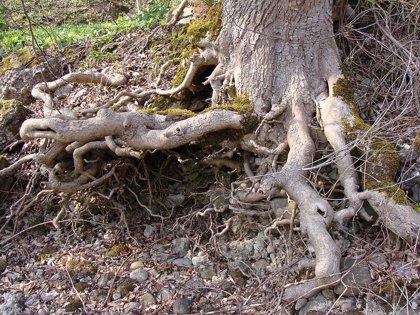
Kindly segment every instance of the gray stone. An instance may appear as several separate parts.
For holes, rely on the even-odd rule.
[[[189,299],[185,298],[181,298],[176,300],[173,305],[173,312],[176,314],[187,314],[191,312],[192,307],[192,303]]]
[[[142,261],[137,261],[133,262],[130,266],[130,270],[132,271],[137,269],[144,268],[144,265]]]
[[[187,238],[177,238],[179,239],[175,239],[172,244],[172,253],[173,253],[179,257],[183,257],[187,254],[191,244],[190,240]]]
[[[16,293],[18,294],[10,293],[6,293],[3,295],[4,301],[4,303],[0,305],[0,314],[5,315],[18,315],[22,314],[24,303],[24,298],[22,293]]]
[[[171,300],[172,296],[172,295],[169,289],[166,288],[162,288],[159,293],[159,297],[161,302],[165,302]]]
[[[145,293],[141,298],[141,303],[145,306],[147,307],[156,304],[156,300],[152,294],[148,293]]]
[[[55,291],[53,291],[51,292],[42,293],[41,296],[41,300],[44,302],[49,302],[53,300],[60,294]]]
[[[57,76],[50,70],[54,69],[58,69],[61,67],[57,67],[57,60],[48,60],[48,65],[45,61],[27,69],[24,64],[16,68],[9,71],[4,75],[0,77],[0,99],[7,100],[16,99],[26,104],[27,104],[34,100],[31,94],[32,87],[41,82],[54,80],[54,76]]]
[[[179,206],[183,203],[185,199],[185,195],[180,193],[178,194],[172,194],[168,195],[167,199],[167,203],[172,207],[175,206]]]
[[[0,152],[10,143],[19,139],[19,130],[22,123],[26,118],[30,112],[20,101],[16,100],[0,100]]]
[[[68,97],[74,88],[72,84],[68,84],[58,89],[54,92],[54,97],[58,99],[64,99]]]
[[[272,209],[285,208],[283,209],[287,208],[288,204],[288,199],[286,198],[275,198],[270,201],[270,206]]]
[[[351,312],[351,311],[356,309],[356,300],[353,298],[340,298],[335,302],[335,306],[340,307],[341,311],[346,314]]]
[[[344,257],[342,264],[343,265],[342,269],[345,273],[348,269],[349,270],[347,274],[343,279],[338,286],[335,287],[334,292],[338,295],[346,296],[347,297],[356,295],[360,293],[360,289],[368,287],[373,281],[370,275],[370,269],[366,261],[360,261],[356,260],[351,257]]]
[[[257,261],[253,264],[253,268],[254,267],[256,273],[258,276],[262,276],[264,275],[269,264],[265,259],[261,259]]]
[[[48,315],[49,313],[44,309],[40,309],[39,311],[38,309],[37,315]]]
[[[206,255],[202,255],[204,256],[194,256],[192,259],[192,264],[195,266],[193,267],[198,267],[198,266],[207,264],[208,262],[208,256]]]
[[[319,314],[326,314],[332,305],[333,302],[326,299],[321,295],[317,295],[317,296],[309,300],[304,307],[300,309],[298,314],[301,315],[317,314],[316,311]]]
[[[302,299],[298,299],[296,302],[295,306],[295,310],[299,310],[305,306],[307,304],[308,300],[305,298],[300,298]]]
[[[135,269],[137,270],[133,270],[130,274],[130,278],[134,280],[139,283],[143,283],[147,280],[149,276],[147,271],[143,269]]]
[[[191,267],[193,265],[190,259],[186,258],[180,258],[173,260],[172,263],[173,264],[177,266],[186,267]]]
[[[322,289],[322,294],[325,298],[329,300],[333,300],[335,299],[335,295],[334,290],[330,289],[324,289],[323,291]]]
[[[156,228],[150,225],[146,225],[143,234],[146,238],[149,238],[153,236],[156,232]]]
[[[124,314],[129,314],[134,313],[140,310],[140,303],[136,302],[130,302],[124,305]]]
[[[212,264],[210,265],[203,265],[198,268],[200,275],[203,279],[207,279],[211,280],[214,276],[216,276],[213,265]]]
[[[101,274],[97,282],[98,287],[101,288],[102,288],[107,286],[109,281],[114,277],[114,273],[110,272],[105,273]]]

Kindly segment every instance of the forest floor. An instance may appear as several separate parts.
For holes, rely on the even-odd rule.
[[[299,230],[288,226],[271,227],[273,217],[247,216],[230,211],[205,211],[216,201],[224,202],[230,198],[230,183],[241,176],[237,169],[218,164],[206,159],[214,148],[203,149],[196,143],[175,150],[148,154],[144,160],[123,159],[117,160],[110,154],[102,157],[119,170],[119,176],[102,188],[73,195],[69,207],[60,206],[63,194],[54,192],[42,196],[21,216],[15,216],[0,236],[0,310],[5,314],[281,314],[418,314],[420,306],[420,261],[416,246],[410,247],[377,224],[354,222],[331,231],[343,254],[343,265],[347,270],[337,288],[326,289],[311,299],[303,299],[287,304],[281,302],[284,285],[313,277],[313,250]],[[94,63],[86,64],[86,46],[75,45],[59,52],[63,57],[64,69],[114,70],[124,73],[129,81],[118,90],[152,87],[166,58],[165,46],[170,35],[160,29],[152,34],[140,31],[119,36]],[[58,106],[87,107],[104,102],[118,92],[104,87],[73,85],[56,98]],[[37,192],[41,177],[33,179],[31,170],[20,170],[11,190],[2,193],[1,202],[15,207],[31,180]],[[286,198],[277,198],[270,201],[268,210],[290,212],[294,203]],[[164,74],[159,86],[170,88],[177,68],[170,67]],[[41,104],[36,101],[29,106],[35,117],[40,115]],[[333,176],[334,168],[327,168],[324,175]],[[11,157],[14,152],[5,152],[5,157]],[[239,154],[232,159],[240,162]]]

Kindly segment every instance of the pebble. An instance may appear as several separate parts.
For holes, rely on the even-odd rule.
[[[144,237],[149,238],[153,236],[156,232],[156,228],[150,225],[146,225],[145,228],[145,229],[143,233]]]
[[[133,262],[130,266],[130,270],[132,271],[137,269],[144,268],[144,265],[142,261],[137,261]]]
[[[169,301],[172,297],[170,290],[166,288],[162,288],[160,292],[159,293],[160,301],[162,302]]]
[[[51,291],[53,292],[42,293],[41,296],[41,300],[44,302],[49,302],[53,300],[59,295],[56,291]]]
[[[177,266],[186,267],[191,267],[193,265],[190,259],[186,258],[180,258],[173,260],[172,263],[173,264]]]
[[[156,304],[156,300],[152,294],[148,293],[145,293],[141,298],[142,304],[145,306],[150,306]]]
[[[114,275],[112,272],[108,272],[108,273],[101,274],[97,282],[98,287],[101,288],[105,287],[109,284],[108,283],[110,280]]]
[[[130,274],[130,278],[140,283],[141,283],[145,282],[148,278],[149,276],[147,271],[143,269],[135,269],[137,270],[133,270]]]
[[[138,310],[139,310],[140,304],[137,302],[130,302],[124,305],[124,313],[127,314],[133,313]]]
[[[173,253],[179,257],[183,257],[187,254],[191,244],[191,241],[187,238],[177,238],[179,239],[175,239],[172,243],[172,253]]]
[[[173,305],[173,310],[175,314],[187,314],[191,312],[192,307],[192,303],[189,299],[185,298],[181,298],[176,300]]]

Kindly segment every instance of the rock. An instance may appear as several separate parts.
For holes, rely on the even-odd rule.
[[[145,228],[145,229],[143,233],[144,237],[149,238],[153,236],[156,232],[156,228],[150,225],[146,225]]]
[[[190,259],[186,258],[180,258],[173,260],[172,263],[173,264],[177,266],[186,267],[191,267],[193,265]]]
[[[189,299],[185,298],[181,298],[176,300],[173,305],[173,312],[176,314],[187,314],[191,312],[192,307],[192,303]]]
[[[204,256],[194,256],[192,259],[192,265],[193,263],[194,267],[199,267],[197,266],[203,265],[207,263],[208,263],[208,256],[206,255],[202,255]]]
[[[0,69],[0,100],[7,100],[16,99],[25,104],[30,103],[33,99],[31,92],[33,86],[41,82],[54,80],[54,77],[58,75],[58,73],[54,73],[53,69],[62,69],[56,65],[58,65],[58,60],[52,59],[48,60],[48,62],[42,62],[39,58],[34,55],[31,48],[26,47],[6,57],[1,64]]]
[[[141,298],[141,303],[145,306],[147,307],[156,304],[156,300],[152,294],[148,293],[145,293]]]
[[[97,286],[100,288],[106,287],[108,286],[108,282],[114,277],[114,273],[110,272],[102,274],[101,274],[97,282]]]
[[[184,194],[178,193],[180,194],[172,194],[168,195],[166,205],[167,203],[170,207],[179,206],[183,203],[186,198]]]
[[[26,118],[29,115],[30,111],[26,109],[20,101],[14,99],[10,100],[0,100],[0,151],[2,151],[6,146],[8,144],[19,139],[19,130],[22,123]]]
[[[44,309],[40,309],[39,311],[38,309],[37,315],[48,315],[49,313]]]
[[[334,290],[330,289],[324,289],[323,291],[322,289],[322,294],[325,298],[329,300],[333,300],[335,299],[335,295]]]
[[[308,301],[304,307],[300,309],[298,314],[301,315],[321,315],[326,314],[329,310],[333,303],[333,302],[326,299],[322,295],[318,295]]]
[[[282,208],[286,209],[288,205],[288,199],[286,198],[273,198],[270,202],[270,207],[275,210],[276,209]]]
[[[72,84],[68,84],[58,89],[54,92],[54,97],[58,99],[64,99],[68,97],[74,88]]]
[[[124,314],[128,314],[135,313],[140,310],[140,303],[136,302],[130,302],[124,305]]]
[[[347,297],[356,295],[360,293],[360,289],[368,287],[373,281],[370,275],[370,269],[366,261],[360,261],[356,260],[351,257],[346,257],[343,259],[341,271],[342,270],[344,271],[349,270],[348,274],[343,278],[339,285],[335,287],[334,292],[338,295],[342,295]]]
[[[24,303],[24,298],[22,293],[16,293],[18,294],[10,293],[4,293],[3,297],[4,299],[4,303],[0,305],[0,314],[5,315],[18,315],[22,314]]]
[[[253,268],[254,267],[256,273],[258,276],[262,276],[264,275],[269,264],[265,259],[261,259],[257,261],[253,264]]]
[[[341,308],[341,311],[346,314],[350,313],[351,311],[356,309],[356,300],[353,298],[339,298],[335,303],[336,306]]]
[[[130,278],[134,280],[139,283],[143,283],[146,282],[149,276],[147,271],[143,269],[135,269],[137,270],[133,270],[130,274]]]
[[[177,238],[179,239],[175,239],[172,244],[172,253],[173,253],[179,257],[183,257],[187,254],[191,244],[190,240],[187,238]]]
[[[56,298],[56,297],[60,294],[55,291],[53,291],[51,292],[42,293],[40,297],[43,302],[50,302]]]
[[[162,288],[159,293],[159,298],[161,302],[165,302],[171,300],[172,296],[172,295],[169,289],[165,288]]]
[[[130,270],[132,271],[137,269],[144,268],[144,265],[142,261],[137,261],[133,262],[130,266]]]
[[[200,274],[200,275],[203,279],[207,279],[211,280],[216,274],[214,270],[213,264],[208,264],[210,265],[200,265],[202,266],[198,267],[198,270]]]
[[[295,306],[295,310],[299,310],[301,309],[307,304],[308,300],[305,298],[300,298],[302,299],[298,299],[296,302]]]

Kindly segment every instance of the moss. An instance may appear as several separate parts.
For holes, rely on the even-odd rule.
[[[188,71],[188,67],[184,65],[180,65],[182,66],[178,66],[178,68],[173,80],[172,85],[174,87],[178,87],[184,80]]]
[[[51,245],[46,245],[39,253],[40,256],[47,256],[52,254],[56,252],[57,252],[58,249],[57,246]]]
[[[16,104],[20,104],[20,102],[16,100],[12,99],[14,100],[0,100],[0,117],[4,116],[7,113],[11,110],[13,109],[13,105]]]
[[[93,263],[85,260],[71,259],[69,259],[66,264],[66,268],[70,276],[73,280],[77,280],[81,278],[89,276],[93,276],[96,272],[97,268]]]
[[[13,53],[4,58],[0,63],[0,76],[4,75],[8,71],[17,68],[21,66],[32,67],[42,61],[42,58],[35,55],[31,47],[24,47]]]
[[[208,134],[203,137],[199,142],[205,145],[220,145],[223,141],[227,140],[235,142],[241,140],[245,135],[255,131],[259,123],[256,116],[252,115],[253,109],[252,105],[247,95],[240,95],[235,98],[231,104],[225,104],[212,106],[204,110],[203,112],[208,112],[214,110],[228,110],[233,111],[244,114],[247,116],[242,122],[243,128],[239,129],[227,129],[214,132]]]
[[[412,147],[414,151],[420,152],[420,133],[418,133],[413,143]]]
[[[139,112],[155,114],[169,116],[178,116],[184,118],[188,118],[192,117],[196,115],[193,111],[185,109],[181,109],[175,108],[171,109],[161,110],[150,108],[143,108],[145,109],[140,109],[136,111]]]
[[[129,250],[127,246],[123,244],[117,244],[113,246],[112,247],[109,251],[108,251],[104,253],[104,256],[107,257],[116,257],[120,256],[120,255],[128,252]]]
[[[65,311],[68,312],[74,312],[83,307],[83,304],[80,299],[76,298],[75,300],[74,298],[70,300],[69,305],[68,303],[65,307]]]
[[[338,79],[333,89],[334,96],[343,98],[351,107],[353,117],[351,121],[347,120],[343,121],[343,129],[347,141],[353,141],[357,139],[359,142],[358,149],[367,159],[363,169],[363,189],[384,191],[388,197],[393,199],[400,204],[410,204],[406,197],[406,195],[398,186],[395,182],[395,178],[398,172],[400,164],[400,158],[396,147],[384,138],[377,135],[366,135],[372,129],[370,125],[363,121],[359,114],[350,81],[346,78]]]
[[[222,6],[221,1],[209,7],[207,15],[205,18],[199,18],[184,26],[177,32],[173,33],[169,41],[169,46],[168,51],[172,52],[168,55],[169,59],[173,60],[177,63],[184,59],[193,55],[199,42],[206,37],[210,40],[215,40],[217,37],[221,29]]]
[[[48,231],[48,229],[46,225],[40,225],[31,229],[31,234],[33,234],[35,236],[40,236],[46,234]],[[44,222],[44,217],[41,215],[36,215],[34,216],[33,216],[29,219],[28,224],[31,227],[35,226]],[[47,244],[46,248],[47,252],[49,247]]]
[[[220,109],[233,111],[241,113],[251,113],[253,110],[253,108],[248,96],[246,95],[240,95],[235,98],[231,104],[227,104],[217,105],[212,106],[203,111],[204,112]]]
[[[406,194],[395,184],[395,178],[398,172],[400,164],[400,158],[397,150],[395,146],[389,142],[376,136],[372,136],[369,140],[363,141],[367,144],[366,155],[367,161],[364,170],[366,174],[363,182],[366,189],[384,191],[389,198],[393,198],[398,204],[410,204],[406,197]]]
[[[85,291],[85,289],[89,287],[89,284],[85,282],[77,282],[79,283],[74,283],[74,285],[75,289],[79,292],[81,292]]]
[[[125,297],[129,292],[134,290],[135,286],[135,281],[129,278],[126,278],[117,286],[116,291],[120,293],[122,297]]]
[[[6,269],[7,265],[7,260],[5,259],[0,259],[0,273],[1,273]]]

